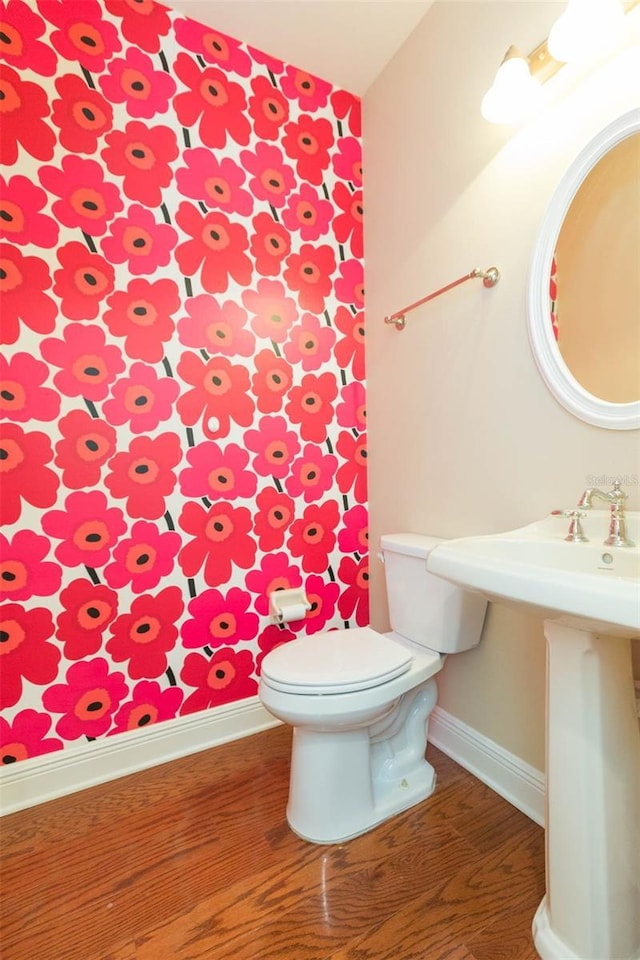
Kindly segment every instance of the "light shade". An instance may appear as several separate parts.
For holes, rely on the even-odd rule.
[[[541,85],[531,74],[528,61],[513,45],[508,51],[497,73],[492,86],[483,99],[481,105],[482,116],[488,121],[497,124],[516,124],[528,118],[540,104],[542,97]]]
[[[624,10],[619,0],[569,0],[565,11],[552,27],[548,40],[549,51],[555,59],[567,63],[584,64],[606,53],[620,40],[624,27]]]

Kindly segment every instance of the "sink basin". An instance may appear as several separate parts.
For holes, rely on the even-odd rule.
[[[637,547],[609,547],[602,544],[608,533],[609,511],[592,509],[581,522],[589,542],[566,542],[569,519],[555,515],[506,533],[457,539],[440,544],[429,556],[427,565],[430,572],[484,595],[487,599],[524,607],[533,615],[583,629],[602,631],[614,636],[634,637],[640,635],[640,551]],[[627,535],[638,544],[639,514],[627,512]]]

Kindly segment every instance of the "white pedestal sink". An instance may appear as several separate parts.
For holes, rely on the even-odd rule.
[[[435,548],[426,561],[429,571],[498,602],[521,606],[543,618],[548,647],[547,694],[546,894],[532,923],[536,948],[543,960],[640,960],[640,734],[636,712],[629,640],[640,635],[640,552],[637,547],[607,547],[602,544],[608,532],[608,511],[592,510],[583,522],[589,543],[566,543],[566,519],[554,516],[506,534],[449,541]],[[627,513],[628,536],[638,543],[639,514]]]

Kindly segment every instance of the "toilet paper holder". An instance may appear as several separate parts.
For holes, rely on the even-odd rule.
[[[311,604],[306,596],[303,587],[298,588],[274,590],[269,596],[269,605],[271,618],[276,624],[280,624],[297,621],[303,619],[311,608]]]

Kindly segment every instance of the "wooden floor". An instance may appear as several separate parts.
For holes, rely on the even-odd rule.
[[[544,891],[544,831],[433,747],[427,753],[439,776],[435,795],[366,835],[342,845],[321,846],[304,843],[288,829],[285,819],[290,742],[289,728],[278,728],[4,818],[2,822],[2,960],[329,960],[536,960],[530,932],[532,917]]]

